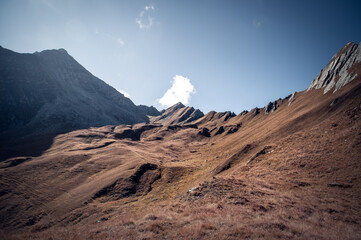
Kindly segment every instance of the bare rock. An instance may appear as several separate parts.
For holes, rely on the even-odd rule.
[[[222,134],[225,130],[223,126],[220,126],[217,130],[214,135],[217,135]]]
[[[333,57],[329,63],[323,68],[319,74],[311,83],[311,84],[307,90],[324,88],[324,94],[333,89],[333,93],[350,82],[357,76],[357,71],[359,71],[361,67],[359,63],[361,60],[361,46],[355,43],[349,42],[336,54]]]
[[[202,128],[198,133],[198,135],[205,136],[206,137],[210,137],[211,136],[208,128]]]
[[[290,105],[295,101],[296,97],[296,92],[294,92],[288,99],[288,107]]]
[[[265,113],[267,114],[275,111],[279,106],[279,102],[277,100],[273,102],[269,102],[269,103],[265,108]]]
[[[199,109],[195,109],[192,107],[188,107],[179,102],[179,103],[176,104],[163,111],[160,111],[161,115],[153,117],[151,117],[151,122],[156,123],[167,124],[171,125],[178,124],[186,124],[194,121],[204,116],[203,111],[202,113]]]

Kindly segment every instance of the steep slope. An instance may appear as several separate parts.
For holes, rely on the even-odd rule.
[[[147,117],[127,98],[113,88],[94,76],[73,59],[64,49],[43,51],[32,54],[20,54],[0,47],[0,135],[4,138],[11,136],[35,135],[60,132],[81,128],[111,124],[130,124],[148,121]]]
[[[0,234],[5,240],[12,233],[19,239],[39,238],[44,239],[260,239],[361,239],[361,167],[360,163],[361,145],[361,77],[356,76],[352,81],[334,92],[323,93],[323,89],[313,89],[296,93],[267,105],[235,116],[229,112],[221,113],[211,112],[191,123],[174,125],[160,123],[112,126],[79,130],[57,136],[49,149],[40,156],[27,156],[10,158],[0,163],[0,225],[3,230]],[[178,103],[168,111],[169,119],[186,107]],[[203,128],[209,128],[210,136],[199,134]],[[226,130],[216,134],[221,126]],[[236,131],[228,132],[232,127],[237,127]]]
[[[204,115],[199,109],[195,109],[192,107],[187,107],[182,104],[180,102],[176,104],[163,111],[160,116],[153,117],[149,120],[153,123],[160,123],[165,125],[178,124],[183,124],[191,122],[196,120],[204,116]]]
[[[151,107],[144,105],[138,105],[137,107],[139,111],[146,115],[151,116],[157,116],[162,114],[155,108],[156,107],[150,106]]]
[[[336,91],[350,82],[355,79],[356,76],[360,76],[361,72],[360,70],[361,64],[361,46],[355,43],[349,42],[336,54],[335,54],[331,60],[315,79],[312,82],[308,89],[315,89],[324,88],[324,93],[326,93],[332,89],[333,89],[334,93]]]

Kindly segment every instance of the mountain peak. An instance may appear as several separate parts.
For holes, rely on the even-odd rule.
[[[34,54],[46,55],[51,54],[59,54],[66,55],[70,56],[67,51],[63,48],[58,48],[60,49],[54,49],[44,50],[40,52],[35,52]]]
[[[352,42],[348,42],[345,46],[340,49],[332,58],[330,62],[323,68],[319,74],[311,83],[311,84],[307,90],[324,88],[324,94],[333,89],[333,93],[350,82],[355,79],[358,74],[357,71],[361,66],[361,49],[360,45]]]
[[[58,51],[60,53],[68,54],[68,52],[63,48],[61,48],[54,51]]]
[[[180,102],[179,102],[175,104],[168,108],[174,108],[172,109],[178,108],[182,108],[186,106],[182,103]]]
[[[1,137],[14,137],[62,132],[76,129],[107,125],[130,124],[149,121],[145,113],[133,103],[130,99],[126,98],[115,89],[93,75],[83,67],[63,49],[46,50],[32,54],[19,54],[6,49],[0,49],[0,79],[0,89],[8,89],[10,81],[12,91],[5,91],[0,94],[0,108],[1,112],[0,131]],[[150,109],[156,114],[156,109]]]
[[[204,116],[203,111],[202,113],[199,109],[195,109],[192,107],[188,107],[183,104],[180,101],[167,109],[162,111],[160,116],[158,116],[151,118],[151,122],[155,123],[168,124],[183,124],[191,122],[196,120]]]

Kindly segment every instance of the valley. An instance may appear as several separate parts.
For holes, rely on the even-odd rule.
[[[241,112],[237,115],[231,112],[211,112],[204,114],[199,110],[178,103],[155,116],[149,116],[149,122],[129,124],[107,124],[103,126],[86,127],[52,135],[26,136],[21,140],[16,139],[6,142],[1,149],[0,176],[0,238],[5,239],[249,239],[331,239],[359,239],[361,235],[361,120],[361,109],[360,46],[348,44],[335,55],[326,67],[329,74],[325,76],[321,73],[308,89],[277,100],[264,107]],[[324,92],[331,82],[331,91]],[[338,79],[343,79],[347,84],[342,84]],[[335,85],[342,86],[333,91]]]

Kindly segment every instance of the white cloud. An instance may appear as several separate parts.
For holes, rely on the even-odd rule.
[[[158,101],[162,106],[169,107],[179,102],[181,102],[184,104],[189,104],[190,99],[192,94],[196,93],[196,91],[193,85],[191,84],[190,79],[187,78],[179,75],[176,75],[173,79],[171,88],[169,88],[163,96],[163,97],[158,100]]]
[[[254,27],[257,28],[259,28],[261,26],[261,22],[257,20],[253,20],[253,22],[252,22]]]
[[[118,44],[120,44],[122,46],[126,43],[120,38],[117,39]]]
[[[137,19],[136,18],[136,23],[137,23],[140,29],[148,29],[153,26],[154,20],[154,19],[152,15],[152,11],[156,10],[154,9],[156,8],[152,5],[148,6],[145,6],[144,10],[141,11]]]
[[[155,9],[153,5],[149,6],[145,6],[145,9],[146,11],[150,10],[154,10]]]
[[[130,98],[130,94],[123,90],[119,89],[116,90],[125,96],[125,97]]]

